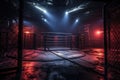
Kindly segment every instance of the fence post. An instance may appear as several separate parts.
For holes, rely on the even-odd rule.
[[[1,38],[2,35],[0,31],[0,56],[1,58],[2,48],[2,36]]]
[[[44,39],[43,37],[44,41],[43,40],[44,43],[44,51],[46,51],[46,45],[47,37],[45,33],[44,35]]]
[[[8,35],[8,31],[6,34],[6,43],[5,41],[6,45],[5,50],[7,53],[8,49],[8,42],[9,40]]]
[[[33,33],[33,48],[36,49],[36,35],[37,34]]]
[[[72,51],[72,43],[73,45],[72,40],[72,34],[70,37],[70,48]]]
[[[19,0],[19,21],[18,34],[18,55],[17,59],[18,57],[17,68],[16,80],[21,80],[22,74],[22,56],[23,50],[22,52],[23,46],[23,15],[24,1],[23,0]]]
[[[106,18],[106,6],[104,4],[103,13],[104,17],[103,15],[104,21],[104,79],[107,80],[108,80],[108,67],[106,66],[108,66],[107,53],[107,42],[108,44],[107,39],[107,31]]]

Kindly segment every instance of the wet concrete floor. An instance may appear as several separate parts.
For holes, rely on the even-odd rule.
[[[59,57],[56,55],[52,54],[48,57],[42,56],[43,57],[44,57],[44,61],[39,60],[37,59],[41,57],[37,57],[39,56],[33,53],[28,53],[28,55],[27,56],[23,57],[27,60],[23,61],[23,63],[22,80],[104,80],[103,77],[96,73],[90,70],[89,71],[89,67],[90,69],[94,69],[95,70],[98,66],[102,66],[102,60],[99,59],[102,59],[101,56],[103,57],[103,51],[97,50],[99,51],[94,52],[90,52],[84,51],[85,52],[85,56],[80,57],[72,58],[71,58],[68,60],[66,60],[63,58]],[[1,80],[14,80],[15,72],[14,74],[14,71],[12,75],[8,75],[4,77],[1,77]],[[65,51],[60,51],[56,52],[62,53],[68,56],[73,55],[73,57],[75,57],[75,55],[71,54],[67,54],[68,50],[67,52]],[[50,58],[52,58],[56,60],[46,61],[45,60],[46,57],[46,60],[50,60]],[[78,53],[75,51],[68,51],[72,53]],[[12,64],[13,64],[17,61],[15,59]],[[73,61],[74,62],[76,63],[74,63],[70,62]],[[88,69],[87,69],[83,67],[87,67]],[[53,56],[51,57],[50,57],[51,55]],[[101,72],[103,70],[102,68]],[[62,54],[57,54],[60,55]],[[32,60],[29,59],[34,59]],[[11,60],[13,60],[12,58]],[[3,64],[2,66],[4,66]],[[70,61],[69,60],[70,60],[72,60]],[[78,66],[79,65],[81,66]]]

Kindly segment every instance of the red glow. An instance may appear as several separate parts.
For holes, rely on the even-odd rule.
[[[101,31],[96,31],[96,34],[99,35],[101,34]]]
[[[103,53],[98,53],[98,56],[103,56]]]
[[[25,31],[24,33],[29,34],[30,32],[29,31]]]
[[[103,31],[98,30],[95,32],[96,36],[98,36],[102,35]]]

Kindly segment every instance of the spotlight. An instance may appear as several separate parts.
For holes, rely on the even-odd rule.
[[[71,28],[71,29],[75,29],[73,28],[77,27],[77,25],[79,21],[78,17],[74,22]]]
[[[65,15],[68,15],[68,12],[65,12]]]
[[[69,18],[69,14],[66,10],[64,13],[64,15],[62,21],[62,25],[65,26],[67,26]]]
[[[45,22],[47,22],[47,19],[43,18],[41,19]]]
[[[75,19],[77,20],[74,22],[78,23],[79,21],[79,19]]]
[[[48,22],[46,21],[48,20],[44,19],[45,22]]]
[[[50,13],[49,10],[48,10],[44,7],[40,5],[34,5],[34,7],[40,11],[41,13],[42,11],[42,14],[47,18],[47,22],[48,20],[51,21],[55,22],[56,20],[56,19],[53,14]],[[46,20],[45,19],[45,21],[46,21]]]

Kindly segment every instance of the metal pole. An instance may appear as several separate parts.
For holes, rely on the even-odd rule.
[[[21,80],[22,72],[22,56],[23,42],[23,6],[24,8],[23,0],[19,0],[19,25],[18,32],[19,30],[18,35],[18,58],[17,56],[18,60],[17,65],[17,69],[16,80]]]
[[[23,45],[24,47],[22,48],[26,49],[26,34],[24,32],[23,37]]]
[[[72,34],[70,37],[70,48],[72,51],[72,43],[73,45],[72,40]]]
[[[5,51],[8,52],[8,39],[9,41],[8,35],[8,31],[6,34],[6,45],[5,49],[6,47]]]
[[[45,33],[44,35],[44,39],[43,37],[44,41],[43,40],[44,43],[44,51],[46,51],[46,47],[47,37]]]
[[[108,44],[107,39],[107,31],[106,18],[106,6],[104,5],[103,13],[104,17],[104,80],[108,80],[108,76],[107,78],[108,74],[108,66],[107,53],[107,42]]]
[[[37,34],[33,33],[33,49],[36,49],[36,35]]]
[[[2,52],[2,32],[0,32],[0,53],[3,53]],[[1,58],[1,54],[0,55]]]

